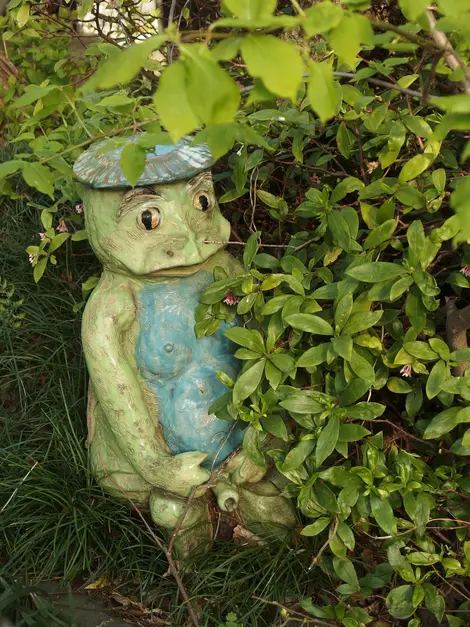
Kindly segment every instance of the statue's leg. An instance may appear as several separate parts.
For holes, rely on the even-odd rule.
[[[173,545],[178,558],[183,558],[194,552],[206,549],[213,534],[213,530],[207,497],[194,498],[188,506],[188,500],[156,488],[153,488],[150,493],[149,504],[152,520],[156,525],[165,529],[170,539],[175,529],[180,529]]]
[[[297,520],[294,506],[291,500],[282,496],[278,488],[270,481],[265,481],[252,485],[239,486],[239,498],[237,514],[243,526],[260,536],[273,535],[282,538],[287,537],[297,524]]]

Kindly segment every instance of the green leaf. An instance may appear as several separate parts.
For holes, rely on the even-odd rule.
[[[33,273],[33,277],[35,282],[38,283],[41,278],[43,275],[47,265],[48,261],[48,257],[42,257],[38,262],[34,268]]]
[[[427,154],[419,154],[411,158],[403,167],[400,173],[399,178],[399,182],[406,182],[415,179],[426,170],[430,166],[434,159],[433,155]]]
[[[420,258],[421,253],[424,248],[425,244],[425,236],[423,226],[420,220],[414,220],[409,227],[407,231],[407,240],[409,245],[410,253],[410,257],[409,261],[412,266],[416,266]]]
[[[438,622],[441,623],[445,612],[446,607],[446,603],[444,598],[438,593],[435,587],[431,584],[425,583],[423,587],[425,591],[425,600],[426,608],[436,616]]]
[[[42,87],[35,86],[27,91],[19,98],[15,101],[13,106],[16,108],[21,108],[36,101],[50,93],[59,88],[55,85],[50,85]]]
[[[461,407],[452,407],[447,409],[435,416],[425,430],[423,437],[425,439],[437,439],[448,433],[462,421],[458,418],[462,410]]]
[[[328,37],[330,45],[334,50],[340,59],[340,62],[343,61],[353,69],[355,69],[356,63],[356,58],[360,50],[361,43],[371,44],[373,34],[369,20],[364,16],[354,13],[350,13],[345,15],[339,24],[330,32]]]
[[[346,424],[342,424],[340,427],[338,441],[343,442],[353,442],[358,441],[371,434],[369,430],[359,425],[350,423]]]
[[[302,529],[300,533],[304,536],[313,537],[317,535],[323,531],[331,522],[331,518],[322,517],[317,519],[314,523],[306,526]]]
[[[399,394],[407,394],[412,391],[412,387],[405,381],[399,378],[395,377],[388,378],[387,385],[388,389],[393,392]]]
[[[369,389],[369,384],[361,379],[357,378],[353,378],[349,383],[341,394],[339,401],[339,406],[344,407],[351,405],[361,398]]]
[[[298,360],[296,366],[299,367],[310,368],[321,364],[325,362],[327,358],[329,343],[323,343],[307,350]]]
[[[371,402],[362,402],[355,405],[346,408],[346,415],[351,418],[354,418],[362,420],[372,420],[383,415],[386,408],[386,406],[379,403]]]
[[[409,618],[414,612],[416,608],[413,604],[413,594],[414,588],[410,585],[404,585],[393,589],[391,591],[388,595],[386,601],[386,605],[389,612],[393,617],[403,620]]]
[[[347,275],[358,280],[369,283],[376,283],[387,280],[390,281],[407,273],[407,270],[402,265],[386,262],[368,262],[346,270]]]
[[[396,229],[397,225],[397,219],[391,219],[386,221],[382,224],[370,232],[365,241],[363,245],[364,249],[367,250],[374,248],[380,245],[391,238]]]
[[[22,168],[25,162],[18,160],[5,161],[7,162],[0,163],[0,180],[11,174],[15,173],[18,169]]]
[[[322,404],[306,395],[307,394],[299,392],[288,396],[284,401],[280,402],[280,406],[292,413],[307,414],[313,414],[320,413],[326,408]]]
[[[245,248],[244,247],[243,260],[244,266],[246,271],[250,270],[251,265],[256,254],[258,249],[259,233],[253,233],[248,239]]]
[[[116,107],[126,106],[133,103],[133,100],[123,93],[119,93],[103,98],[96,106],[111,108]]]
[[[262,468],[266,468],[266,461],[260,447],[261,439],[265,437],[265,436],[251,426],[249,426],[244,435],[243,444],[243,449],[249,459]]]
[[[412,325],[414,330],[418,333],[422,331],[426,324],[426,313],[420,297],[415,293],[414,288],[408,293],[405,305],[405,311]]]
[[[327,216],[328,229],[330,230],[334,244],[345,251],[349,252],[351,247],[351,237],[348,224],[342,214],[338,211],[331,211]]]
[[[288,440],[288,434],[286,426],[283,419],[280,415],[276,414],[270,414],[261,420],[262,425],[264,430],[283,440],[287,442]]]
[[[265,353],[265,349],[262,338],[259,333],[259,332],[241,327],[232,327],[224,331],[224,335],[233,342],[258,353],[261,355]]]
[[[385,533],[392,535],[396,535],[397,531],[396,522],[392,507],[387,499],[382,499],[373,493],[370,493],[370,502],[372,514],[379,525]]]
[[[347,361],[351,361],[353,350],[353,343],[352,339],[350,335],[344,335],[332,339],[332,345],[334,350],[339,356]]]
[[[389,137],[386,148],[385,146],[379,154],[379,158],[382,169],[385,169],[394,163],[398,157],[402,147],[406,139],[406,130],[403,124],[399,121],[395,121],[390,128]]]
[[[181,51],[184,56],[184,66],[186,70],[186,80],[187,90],[182,93],[186,93],[191,109],[201,122],[207,125],[227,124],[233,122],[238,112],[240,100],[240,90],[228,73],[224,71],[210,56],[210,52],[204,44],[193,44],[181,46]],[[172,102],[179,101],[180,91],[173,95]],[[179,104],[176,104],[174,115],[179,115]]]
[[[161,35],[148,38],[145,41],[134,44],[120,51],[119,54],[110,56],[97,70],[84,86],[83,91],[90,92],[100,89],[109,89],[119,85],[125,85],[131,81],[140,71],[145,64],[150,54],[161,47],[167,37]],[[118,66],[119,71],[115,71]]]
[[[295,46],[272,35],[249,35],[243,38],[241,45],[241,52],[249,72],[253,77],[261,79],[268,90],[273,93],[295,101],[305,68],[304,64]]]
[[[337,442],[339,434],[339,427],[340,425],[338,416],[336,415],[331,416],[326,426],[322,430],[317,442],[315,453],[315,459],[317,467],[321,466],[321,465],[329,455],[333,452]]]
[[[30,5],[27,3],[21,5],[16,15],[16,21],[19,28],[23,28],[29,20],[30,16]]]
[[[309,65],[309,71],[310,75],[308,85],[308,96],[311,107],[317,115],[322,123],[325,123],[335,115],[337,106],[337,98],[336,91],[334,87],[333,70],[331,65],[325,62],[321,63],[312,61]],[[316,7],[321,6],[322,3]]]
[[[423,137],[429,139],[433,134],[432,128],[429,125],[422,117],[416,116],[406,116],[403,118],[403,122],[408,129],[415,135],[419,137]],[[416,0],[412,0],[413,2]],[[417,0],[418,2],[421,0]]]
[[[348,293],[340,299],[336,305],[335,309],[334,322],[336,327],[341,330],[347,322],[350,316],[353,304],[353,299],[352,294]]]
[[[341,22],[344,12],[340,6],[333,3],[329,0],[324,0],[305,10],[305,17],[302,23],[303,28],[308,36],[311,37],[317,34],[326,32],[335,27]]]
[[[407,394],[406,401],[406,412],[411,418],[415,417],[418,413],[422,406],[423,400],[423,393],[421,385],[418,384],[413,388],[411,392]]]
[[[232,15],[249,20],[255,20],[265,18],[269,18],[274,13],[276,6],[276,0],[223,0],[223,4],[226,10]]]
[[[338,524],[337,531],[338,535],[349,550],[353,551],[355,546],[355,537],[353,532],[349,526],[341,520]]]
[[[337,557],[333,557],[333,566],[335,571],[339,578],[346,582],[357,590],[359,590],[359,585],[357,575],[353,563],[348,559],[341,559]]]
[[[59,248],[70,236],[70,233],[65,232],[67,233],[60,233],[54,236],[51,241],[49,247],[48,252],[49,254],[53,252]]]
[[[286,472],[294,470],[298,468],[305,460],[309,456],[313,449],[315,444],[313,440],[303,440],[296,446],[288,452],[282,465],[282,470]]]
[[[265,364],[265,360],[260,360],[243,373],[237,380],[233,389],[233,402],[235,406],[239,404],[253,393],[258,387],[261,381],[264,372]]]
[[[131,186],[134,187],[144,170],[146,161],[146,153],[144,149],[134,144],[129,144],[124,147],[121,156],[120,165],[123,172]]]
[[[375,382],[375,373],[374,369],[365,358],[360,355],[354,350],[353,350],[350,362],[349,363],[354,373],[365,382],[372,386]]]
[[[54,194],[53,178],[51,170],[47,167],[36,162],[31,163],[25,163],[22,171],[23,177],[26,183],[52,198]]]
[[[421,566],[431,565],[440,562],[440,557],[438,554],[421,551],[416,551],[408,554],[407,559],[410,563],[414,565]]]
[[[429,400],[435,397],[441,392],[441,386],[449,376],[448,368],[446,362],[440,359],[434,366],[431,371],[426,383],[426,394]]]
[[[446,171],[442,168],[432,171],[432,180],[434,185],[436,189],[440,194],[445,191],[446,183]]]
[[[406,352],[418,359],[434,361],[438,358],[438,354],[430,347],[428,343],[420,341],[414,341],[412,342],[405,342],[403,346]]]
[[[333,330],[330,324],[321,318],[312,314],[306,314],[300,313],[298,314],[294,314],[287,316],[285,320],[288,325],[295,329],[318,335],[333,335]]]
[[[463,236],[466,240],[470,240],[470,175],[462,179],[451,196],[451,205],[459,218]]]
[[[294,358],[290,355],[286,353],[275,353],[268,358],[272,361],[276,367],[283,372],[289,373],[295,368],[296,364]]]
[[[193,131],[199,124],[199,119],[193,110],[189,101],[186,83],[186,72],[184,64],[180,59],[165,69],[159,80],[158,88],[153,98],[155,106],[163,124],[175,142],[185,135]]]
[[[348,321],[342,329],[342,334],[346,334],[350,335],[370,328],[377,324],[381,319],[383,315],[383,310],[378,310],[380,311],[362,312],[352,314]]]
[[[341,155],[347,159],[350,157],[351,152],[356,140],[354,136],[348,129],[346,123],[342,122],[339,127],[337,133],[336,138],[338,149]]]

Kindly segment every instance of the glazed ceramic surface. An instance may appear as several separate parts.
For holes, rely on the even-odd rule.
[[[146,167],[135,188],[130,187],[118,165],[121,148],[106,151],[102,143],[81,156],[74,167],[78,178],[85,183],[84,204],[89,241],[103,265],[102,278],[88,301],[83,318],[83,345],[90,376],[88,417],[90,457],[93,470],[103,488],[121,498],[126,497],[149,506],[153,520],[164,528],[173,529],[184,511],[183,533],[176,546],[183,555],[212,535],[210,501],[206,484],[212,472],[234,451],[211,487],[220,509],[249,524],[260,522],[290,527],[295,523],[292,507],[272,481],[239,450],[244,435],[240,426],[207,413],[211,404],[227,390],[216,375],[219,369],[235,379],[242,365],[234,356],[235,347],[223,334],[225,323],[211,336],[197,340],[194,331],[194,312],[202,292],[213,280],[214,267],[223,268],[230,277],[242,270],[237,261],[222,249],[230,234],[230,225],[219,211],[208,166],[212,162],[207,146],[190,147],[187,138],[174,147],[158,146],[150,151]],[[189,508],[185,504],[190,493],[194,497]]]

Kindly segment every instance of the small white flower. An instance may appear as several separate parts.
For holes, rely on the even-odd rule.
[[[40,239],[43,240],[47,239],[47,237],[46,233],[40,232],[39,235]]]
[[[366,162],[368,167],[367,172],[369,173],[367,174],[371,174],[375,171],[374,170],[378,168],[380,164],[379,163],[378,161],[372,161],[370,162]]]
[[[465,265],[467,266],[462,267],[460,271],[465,277],[470,277],[470,265]]]
[[[33,264],[36,258],[37,257],[33,254],[29,254],[29,263],[32,264]]]
[[[400,374],[402,374],[402,376],[407,378],[411,376],[412,374],[412,368],[410,364],[406,364],[400,371]]]
[[[68,229],[66,224],[64,220],[61,220],[58,227],[57,226],[57,231],[62,233],[64,232],[68,232]]]
[[[83,214],[83,203],[79,203],[75,205],[75,212],[78,214]]]

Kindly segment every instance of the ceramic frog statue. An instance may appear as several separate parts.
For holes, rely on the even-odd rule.
[[[184,511],[184,520],[175,546],[182,556],[212,536],[210,491],[214,492],[219,508],[250,527],[256,522],[291,527],[295,522],[292,507],[272,481],[266,480],[264,471],[239,451],[225,465],[209,491],[205,486],[212,470],[238,449],[244,435],[239,426],[207,413],[211,404],[227,390],[215,373],[220,370],[235,378],[241,368],[232,344],[222,333],[228,327],[224,322],[214,335],[197,340],[194,331],[194,311],[203,290],[213,281],[213,269],[220,266],[230,275],[241,270],[237,261],[222,249],[230,234],[230,225],[218,209],[209,168],[213,162],[206,146],[191,146],[188,138],[173,146],[158,146],[148,152],[145,168],[135,187],[131,188],[119,165],[123,148],[96,144],[78,159],[73,170],[84,186],[84,205],[89,241],[103,265],[103,275],[85,307],[82,330],[83,345],[90,378],[88,414],[88,443],[93,471],[102,487],[114,495],[149,507],[153,521],[172,533]],[[189,508],[186,501],[197,487]]]

